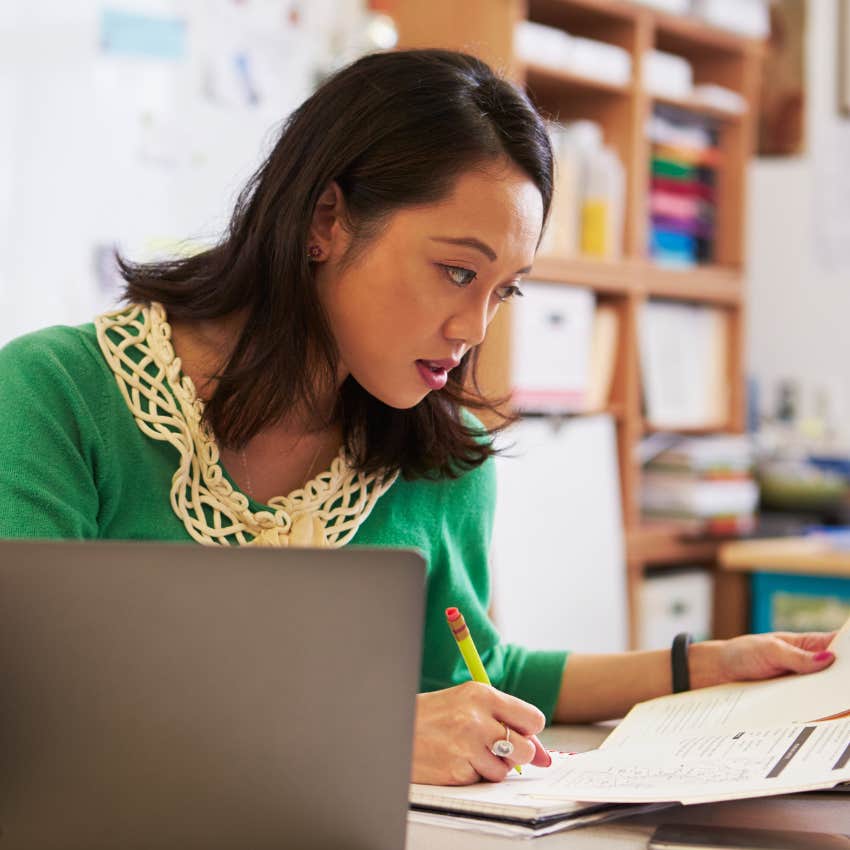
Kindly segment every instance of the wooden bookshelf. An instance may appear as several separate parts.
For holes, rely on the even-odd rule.
[[[652,95],[652,103],[672,106],[682,111],[712,118],[718,121],[734,124],[744,120],[745,114],[725,109],[706,103],[694,98],[685,99],[658,95]]]
[[[552,91],[558,96],[566,94],[572,98],[579,98],[584,96],[603,97],[609,96],[627,98],[630,94],[630,86],[613,83],[577,74],[573,74],[562,70],[555,70],[531,63],[526,63],[519,67],[528,87],[538,92],[547,90]]]
[[[634,448],[654,428],[643,412],[638,357],[638,318],[647,299],[658,298],[715,305],[726,311],[728,326],[726,355],[729,403],[725,421],[716,428],[695,429],[686,433],[743,430],[745,417],[744,356],[746,166],[753,147],[756,106],[763,45],[689,18],[671,15],[625,0],[428,0],[385,0],[396,20],[401,47],[444,47],[463,50],[480,56],[526,90],[544,115],[566,121],[591,118],[602,126],[606,143],[617,151],[627,173],[623,257],[613,262],[576,257],[539,256],[529,279],[589,288],[619,312],[619,335],[613,383],[606,410],[616,421],[623,514],[625,524],[632,645],[639,634],[638,592],[647,567],[685,563],[716,566],[719,542],[695,537],[678,523],[642,523],[639,508],[640,468]],[[657,103],[713,120],[718,132],[721,164],[717,171],[716,264],[682,270],[658,267],[647,257],[650,144],[644,131]],[[514,27],[523,19],[561,28],[573,35],[601,40],[625,48],[632,56],[632,79],[623,86],[520,61],[513,48]],[[695,83],[714,83],[739,92],[749,107],[739,114],[703,104],[699,100],[656,97],[642,88],[642,55],[654,48],[682,55],[693,65]],[[482,387],[504,398],[510,392],[510,309],[499,312],[482,350]],[[727,637],[738,622],[744,593],[743,578],[717,570],[714,635]]]

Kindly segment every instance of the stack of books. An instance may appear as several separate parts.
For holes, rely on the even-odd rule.
[[[749,438],[744,435],[718,435],[713,436],[686,438],[658,454],[645,465],[642,479],[641,502],[644,516],[651,519],[682,520],[691,532],[717,536],[732,536],[751,532],[754,527],[759,491],[752,474],[753,450]]]
[[[716,129],[709,119],[658,106],[649,127],[652,153],[650,199],[650,255],[658,262],[666,265],[687,266],[710,262],[714,259],[716,174],[720,159]]]

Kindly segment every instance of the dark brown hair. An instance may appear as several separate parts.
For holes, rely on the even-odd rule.
[[[117,257],[129,302],[161,302],[172,320],[215,319],[245,308],[248,319],[234,348],[216,376],[217,385],[205,408],[206,420],[222,444],[239,447],[264,427],[301,408],[316,409],[322,390],[333,385],[338,355],[332,331],[317,295],[306,249],[315,206],[323,190],[334,180],[343,191],[354,247],[361,251],[391,214],[408,206],[435,203],[448,195],[461,172],[506,157],[524,171],[540,190],[546,217],[552,194],[552,154],[544,124],[525,95],[473,56],[441,50],[414,50],[368,55],[336,73],[289,117],[272,152],[240,193],[228,229],[216,246],[190,257],[138,264]],[[491,431],[471,427],[461,409],[493,411],[493,404],[482,396],[474,375],[477,351],[473,349],[449,375],[448,385],[410,409],[396,410],[370,395],[349,375],[341,388],[334,417],[340,421],[350,462],[363,472],[400,470],[408,477],[456,475],[481,463],[493,453]]]

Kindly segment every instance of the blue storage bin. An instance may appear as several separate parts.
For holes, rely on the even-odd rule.
[[[752,631],[756,633],[775,631],[829,631],[839,628],[850,616],[850,578],[779,573],[755,572],[751,577],[752,621]]]

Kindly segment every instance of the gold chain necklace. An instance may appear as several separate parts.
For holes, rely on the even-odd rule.
[[[250,476],[245,446],[239,452],[242,467],[245,479],[245,485],[244,490],[251,499],[254,499],[254,487]],[[322,447],[322,442],[320,442],[304,477],[305,484],[309,481]],[[293,451],[297,447],[304,435],[302,435],[293,447]]]

